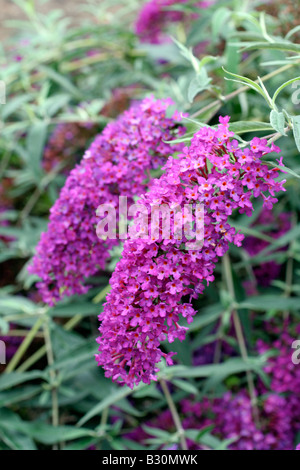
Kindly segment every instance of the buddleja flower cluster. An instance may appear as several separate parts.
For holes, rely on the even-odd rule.
[[[95,355],[98,364],[104,367],[106,376],[132,387],[140,382],[150,383],[158,370],[157,365],[163,357],[171,365],[173,353],[165,354],[159,345],[166,339],[172,343],[176,338],[184,340],[187,328],[178,324],[181,316],[190,324],[196,312],[192,305],[192,299],[197,298],[208,284],[214,280],[213,272],[218,258],[225,255],[230,241],[239,247],[244,237],[229,225],[228,218],[236,208],[250,217],[253,211],[251,197],[263,196],[264,207],[271,208],[276,201],[275,193],[283,189],[283,182],[276,181],[279,172],[262,162],[262,158],[273,150],[280,151],[273,145],[269,148],[265,139],[254,138],[249,148],[239,148],[237,140],[231,140],[233,133],[229,131],[229,117],[220,118],[220,125],[216,129],[204,127],[195,134],[191,142],[176,159],[170,158],[165,167],[166,173],[154,183],[151,189],[141,200],[149,215],[152,206],[165,205],[171,208],[182,207],[187,204],[193,206],[191,225],[197,224],[196,205],[201,203],[204,207],[203,214],[204,228],[202,249],[186,250],[186,236],[178,240],[175,231],[175,209],[170,216],[173,232],[168,239],[164,237],[161,224],[154,238],[149,221],[149,237],[126,240],[122,257],[110,281],[112,287],[103,311],[99,318],[102,323],[98,340],[100,354]]]
[[[100,204],[108,203],[118,209],[119,195],[128,196],[131,202],[133,197],[142,193],[146,190],[145,182],[149,171],[165,162],[171,151],[178,151],[183,147],[180,143],[172,147],[163,141],[169,141],[183,134],[185,129],[176,123],[180,118],[177,112],[170,118],[166,116],[166,109],[173,104],[171,100],[157,101],[152,96],[127,110],[118,120],[106,126],[102,134],[98,136],[86,152],[82,161],[70,174],[55,205],[51,208],[50,223],[47,232],[42,234],[30,271],[38,275],[43,280],[37,285],[45,302],[52,305],[66,295],[81,294],[89,289],[84,284],[85,278],[93,275],[99,270],[104,268],[111,248],[119,242],[115,240],[98,240],[95,228],[98,222],[96,210]]]
[[[189,0],[152,0],[144,5],[140,13],[135,26],[136,33],[142,41],[154,44],[165,42],[166,38],[164,31],[167,24],[174,22],[181,22],[186,18],[187,14],[181,11],[172,10],[168,10],[168,8],[178,4],[185,4],[189,2]],[[192,6],[196,6],[200,8],[205,8],[211,3],[206,1],[201,1],[196,3]],[[193,16],[197,16],[197,14]]]

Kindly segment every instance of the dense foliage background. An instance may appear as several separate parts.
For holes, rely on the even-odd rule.
[[[0,78],[6,89],[6,103],[0,105],[1,132],[0,137],[0,338],[6,345],[7,364],[0,365],[0,449],[117,449],[295,449],[300,442],[300,364],[291,360],[299,339],[300,289],[299,157],[300,147],[300,58],[298,2],[287,2],[187,1],[92,0],[77,7],[77,24],[68,20],[62,11],[50,9],[50,13],[40,14],[41,2],[14,0],[28,20],[6,22],[14,31],[0,44]],[[229,223],[246,236],[242,247],[232,246],[216,267],[215,279],[192,304],[199,311],[189,328],[185,342],[163,343],[164,352],[176,351],[175,365],[169,367],[161,362],[157,381],[130,389],[112,382],[96,364],[98,317],[110,289],[109,281],[122,252],[122,245],[113,248],[109,262],[86,282],[92,287],[81,295],[64,296],[54,307],[45,304],[37,287],[38,277],[27,271],[42,233],[47,230],[50,209],[58,198],[68,176],[98,134],[131,105],[152,94],[157,99],[171,98],[174,102],[169,117],[177,110],[183,114],[182,122],[187,131],[174,142],[188,145],[193,134],[204,125],[216,126],[219,116],[231,115],[230,128],[242,146],[257,136],[279,145],[283,159],[278,163],[274,154],[268,158],[269,168],[284,168],[285,190],[272,210],[264,209],[262,200],[254,200],[255,211],[252,217],[233,212]],[[162,175],[160,167],[151,171],[151,178]]]

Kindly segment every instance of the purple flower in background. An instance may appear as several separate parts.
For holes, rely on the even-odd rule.
[[[290,450],[294,449],[294,440],[296,435],[299,430],[299,407],[297,411],[289,405],[290,398],[286,398],[276,393],[267,393],[259,397],[259,412],[260,424],[259,426],[254,422],[251,402],[250,398],[245,390],[241,390],[234,395],[230,391],[220,398],[210,399],[204,398],[200,403],[189,400],[184,400],[182,404],[182,412],[184,413],[183,426],[185,429],[194,428],[202,429],[208,426],[214,427],[211,433],[222,441],[232,438],[233,442],[228,447],[233,450]]]
[[[45,148],[42,162],[44,169],[48,172],[53,170],[60,163],[64,165],[68,172],[74,165],[79,157],[81,157],[86,147],[87,141],[94,137],[99,127],[94,124],[66,123],[62,123],[57,125],[52,134]]]
[[[187,15],[184,11],[173,11],[166,9],[169,7],[175,6],[179,4],[188,4],[190,0],[152,0],[145,4],[139,14],[135,27],[135,32],[140,38],[142,42],[146,42],[154,44],[159,44],[168,40],[164,33],[166,26],[170,23],[183,21]],[[199,9],[209,7],[210,2],[205,1],[193,3],[193,6],[199,7]],[[199,15],[197,14],[192,15],[197,17]]]
[[[176,123],[180,117],[176,111],[172,117],[166,117],[166,109],[173,103],[169,99],[162,101],[150,97],[126,111],[114,122],[110,123],[91,145],[80,164],[72,170],[62,190],[59,198],[51,210],[48,231],[42,234],[30,271],[40,277],[41,281],[37,285],[45,303],[52,305],[66,295],[81,294],[88,290],[88,286],[84,285],[85,279],[103,269],[109,256],[109,250],[118,243],[118,240],[99,240],[96,233],[97,218],[96,211],[100,204],[109,203],[118,210],[119,195],[128,196],[133,203],[133,197],[144,192],[146,188],[145,181],[148,177],[148,171],[162,164],[171,153],[178,151],[182,148],[181,144],[172,145],[165,143],[184,133],[184,129]]]
[[[283,328],[270,330],[268,331],[275,333],[278,337],[271,346],[270,345],[260,340],[258,343],[258,351],[260,355],[272,349],[277,350],[277,356],[269,358],[265,371],[271,378],[271,390],[280,393],[292,393],[298,395],[299,405],[299,414],[300,412],[300,367],[292,362],[292,344],[295,340],[287,330],[287,326],[284,324]],[[299,335],[300,333],[299,325],[296,330]]]
[[[270,332],[281,336],[272,344],[267,344],[261,341],[257,342],[257,352],[261,355],[274,349],[278,351],[278,355],[268,358],[267,363],[264,370],[270,379],[270,389],[259,380],[257,388],[259,423],[254,422],[251,400],[247,391],[242,389],[235,393],[227,391],[222,397],[212,398],[204,397],[199,401],[190,397],[181,401],[178,408],[182,418],[182,425],[184,429],[196,429],[203,430],[208,427],[211,434],[222,441],[232,440],[228,447],[233,450],[293,450],[295,446],[295,439],[300,430],[300,370],[299,365],[294,365],[291,360],[291,345],[294,339],[287,331],[287,326],[276,329],[268,322],[265,329]],[[154,427],[171,432],[175,430],[169,409],[146,423],[148,427],[147,432],[142,428],[138,428],[127,434],[127,438],[144,444],[151,435],[150,427]],[[188,439],[188,449],[205,449],[203,445]],[[300,450],[299,445],[296,450]]]
[[[180,447],[176,444],[173,444],[165,448],[165,450],[178,450],[179,448]]]

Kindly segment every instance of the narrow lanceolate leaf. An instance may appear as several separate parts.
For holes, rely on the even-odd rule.
[[[266,95],[260,86],[254,81],[246,77],[233,73],[228,71],[223,67],[224,72],[236,78],[237,80],[227,78],[225,79],[235,81],[238,83],[249,86],[251,88],[264,97],[267,102],[268,100]]]
[[[250,132],[264,131],[269,131],[273,129],[272,125],[269,123],[265,123],[257,121],[238,121],[240,122],[231,123],[229,126],[230,131],[235,132],[233,133],[240,134]]]
[[[269,165],[275,168],[278,168],[284,172],[291,175],[291,176],[295,177],[299,179],[300,178],[300,174],[299,174],[287,167],[282,165],[275,164],[272,162],[268,162],[268,166]]]
[[[205,68],[202,68],[198,75],[192,79],[189,86],[188,93],[188,100],[192,103],[196,95],[207,88],[208,87],[211,80],[207,75]]]
[[[292,118],[293,128],[293,132],[295,140],[296,145],[299,152],[300,152],[300,116],[293,116]]]
[[[286,135],[285,128],[285,118],[283,113],[282,112],[278,112],[274,110],[272,110],[270,114],[270,122],[272,126],[275,130],[283,135]]]
[[[41,159],[42,157],[47,135],[47,124],[41,121],[36,123],[30,128],[27,139],[26,144],[27,151],[28,155],[28,166],[34,177],[37,182],[41,182],[40,181],[42,175],[41,164]]]
[[[287,309],[294,311],[300,311],[300,299],[295,297],[296,298],[286,298],[277,296],[265,295],[260,295],[262,296],[252,297],[240,303],[238,308],[244,309],[243,308],[252,310],[257,311],[269,311],[267,310],[283,311]]]
[[[276,43],[262,42],[256,42],[250,44],[243,48],[244,51],[248,50],[265,49],[279,50],[293,52],[299,53],[300,51],[300,45],[289,42]]]
[[[272,99],[273,103],[275,104],[276,99],[279,93],[286,87],[297,81],[300,81],[300,77],[299,76],[294,78],[290,80],[289,80],[281,85],[275,92]]]
[[[8,431],[15,430],[28,436],[36,441],[47,445],[51,445],[57,443],[61,441],[66,441],[78,439],[87,436],[93,436],[93,431],[86,429],[80,429],[74,426],[66,425],[68,426],[60,426],[54,427],[45,423],[36,421],[32,422],[18,421],[13,423],[7,422],[1,423],[1,427]]]
[[[114,405],[120,400],[132,394],[132,390],[128,388],[122,388],[113,392],[98,404],[94,407],[79,421],[78,426],[81,426],[95,416],[101,414],[103,411],[105,409],[112,405]],[[134,390],[136,391],[142,388],[146,385],[145,384],[141,384]]]
[[[69,93],[73,96],[78,99],[82,99],[83,97],[81,92],[73,85],[71,81],[62,74],[61,74],[57,72],[53,69],[49,67],[41,65],[40,68],[39,66],[40,71],[44,72],[47,76],[49,78],[58,84]]]
[[[0,391],[2,391],[10,389],[15,386],[19,385],[23,383],[31,381],[35,379],[45,379],[47,374],[39,371],[32,371],[30,372],[24,373],[20,373],[14,372],[7,374],[2,374],[0,378]]]
[[[212,18],[212,37],[213,41],[216,41],[220,35],[221,35],[224,30],[224,25],[228,22],[230,17],[232,13],[229,9],[225,7],[221,7],[215,12]]]
[[[192,367],[194,368],[178,365],[169,367],[160,372],[157,376],[171,381],[175,378],[198,378],[219,377],[223,379],[231,375],[251,370],[258,371],[263,364],[264,360],[263,358],[250,358],[246,361],[240,358],[232,358],[220,364],[214,364]]]

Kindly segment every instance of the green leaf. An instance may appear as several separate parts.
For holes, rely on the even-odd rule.
[[[244,85],[248,86],[254,90],[262,96],[263,96],[265,100],[269,103],[268,98],[265,93],[262,89],[257,83],[252,80],[248,78],[228,71],[223,67],[224,72],[238,79],[238,80],[229,79],[225,77],[226,80],[230,80],[235,81],[238,83],[242,83]]]
[[[25,435],[20,433],[13,430],[2,429],[5,426],[1,426],[1,422],[0,424],[0,437],[2,440],[10,449],[15,450],[21,450],[25,451],[32,450],[37,450],[36,446],[32,439]]]
[[[207,75],[205,68],[202,68],[195,78],[194,77],[190,83],[188,90],[188,99],[190,103],[192,103],[196,95],[197,95],[202,91],[208,88],[208,86],[211,81],[211,80]]]
[[[72,370],[72,365],[76,364],[77,368],[82,362],[92,360],[93,353],[96,349],[95,340],[85,341],[81,346],[77,345],[61,357],[48,369],[51,370],[60,370],[66,368],[70,370],[70,367]]]
[[[1,313],[5,315],[5,314],[9,314],[13,312],[19,313],[21,312],[25,314],[35,314],[39,311],[39,306],[32,302],[28,299],[24,297],[18,296],[9,296],[5,297],[0,297],[0,305]]]
[[[53,69],[49,67],[43,65],[39,65],[39,70],[45,73],[47,77],[48,77],[58,84],[68,92],[75,98],[80,100],[84,99],[84,98],[79,90],[74,86],[70,80],[63,75],[57,72]]]
[[[94,315],[97,314],[97,307],[93,303],[87,302],[82,302],[78,301],[78,302],[70,304],[64,305],[59,305],[50,309],[48,314],[54,317],[72,317],[77,314],[84,316]]]
[[[229,9],[225,7],[220,7],[222,8],[217,9],[213,15],[211,20],[212,30],[212,38],[214,42],[218,42],[217,41],[220,35],[221,37],[224,30],[224,26],[226,22],[228,22],[229,18],[231,17],[232,13]]]
[[[245,226],[234,221],[232,221],[232,225],[237,231],[241,230],[243,234],[263,240],[269,243],[273,243],[274,239],[271,237],[265,234],[254,228]]]
[[[25,400],[27,400],[37,395],[41,390],[41,386],[25,386],[25,387],[18,389],[14,390],[10,390],[6,392],[1,392],[0,395],[0,407],[10,406],[16,403],[20,403]]]
[[[223,441],[220,445],[215,448],[214,450],[227,450],[229,446],[230,445],[238,440],[238,438],[230,438],[232,439],[227,439]]]
[[[275,104],[276,99],[279,93],[286,87],[295,82],[300,80],[300,79],[299,75],[298,77],[294,78],[290,80],[289,80],[281,85],[275,92],[272,98],[273,103]]]
[[[61,93],[62,94],[57,94],[47,99],[42,105],[42,109],[44,109],[46,113],[49,117],[56,115],[58,111],[69,103],[70,99],[70,95]]]
[[[97,444],[97,443],[99,439],[95,438],[92,438],[86,437],[77,440],[63,447],[62,451],[72,451],[87,450],[91,447]]]
[[[77,426],[81,426],[95,416],[101,414],[103,410],[109,407],[109,406],[117,404],[119,400],[123,399],[130,395],[133,391],[129,388],[121,388],[123,389],[118,389],[114,391],[114,392],[110,394],[103,400],[82,417]],[[135,391],[139,390],[146,386],[145,384],[141,384],[133,390]]]
[[[232,358],[221,364],[214,364],[194,367],[174,366],[169,367],[165,369],[161,372],[158,375],[171,381],[173,377],[186,378],[196,377],[199,378],[205,378],[213,376],[218,377],[220,381],[226,378],[227,376],[251,370],[257,370],[261,368],[262,362],[261,358],[249,358],[247,362],[240,358]]]
[[[237,73],[239,68],[239,66],[241,59],[241,54],[234,42],[231,42],[226,44],[225,50],[226,68],[230,68],[230,69],[233,73]],[[234,88],[234,84],[230,81],[226,81],[226,94],[228,94],[232,92]]]
[[[78,428],[74,426],[57,426],[55,427],[45,423],[41,422],[29,422],[21,421],[13,424],[5,422],[1,424],[4,428],[10,430],[15,430],[21,432],[30,437],[36,441],[44,444],[51,445],[58,443],[62,441],[68,441],[73,440],[87,436],[93,436],[94,432],[88,429]]]
[[[182,390],[191,394],[197,395],[198,393],[198,389],[191,383],[190,382],[179,379],[175,379],[171,381],[173,382],[172,383]]]
[[[162,394],[157,387],[155,383],[152,382],[151,384],[146,387],[143,387],[142,389],[134,391],[133,396],[135,398],[142,398],[149,397],[157,399],[161,399],[162,398]]]
[[[299,152],[300,152],[300,116],[293,116],[292,119],[293,129],[293,133],[296,145]]]
[[[203,57],[200,61],[200,64],[199,64],[201,68],[205,66],[207,64],[211,62],[217,61],[218,57],[208,55],[208,56]]]
[[[41,121],[32,125],[29,130],[28,135],[26,141],[26,146],[28,157],[28,165],[32,172],[36,181],[40,182],[41,177],[42,173],[41,166],[41,160],[43,153],[47,135],[47,124]]]
[[[272,130],[273,128],[271,124],[270,123],[266,123],[255,121],[238,121],[240,122],[231,123],[229,126],[230,131],[231,131],[237,134],[240,134],[248,132],[252,132],[263,131],[263,132]]]
[[[223,312],[222,306],[220,303],[216,303],[218,304],[210,305],[207,307],[201,308],[199,311],[199,315],[196,316],[195,319],[191,325],[189,325],[189,331],[195,331],[205,327],[205,326],[209,325],[217,320],[222,316]],[[188,326],[187,324],[184,326]]]
[[[202,437],[214,429],[214,427],[213,425],[210,425],[206,426],[199,431],[199,429],[186,429],[185,432],[185,436],[193,441],[197,443],[201,442]]]
[[[23,432],[18,429],[18,427],[22,422],[19,416],[11,411],[5,408],[0,408],[0,436],[2,440],[10,449],[15,450],[37,450],[35,444],[31,438]]]
[[[293,170],[283,165],[274,164],[273,162],[267,161],[268,165],[272,166],[272,167],[281,169],[284,172],[289,174],[298,179],[300,179],[300,174],[297,173]]]
[[[222,441],[221,441],[215,436],[214,436],[208,432],[209,433],[205,433],[200,439],[200,442],[204,445],[208,447],[213,450],[215,450],[221,446],[222,445]]]
[[[238,269],[247,265],[250,263],[253,265],[256,265],[266,261],[278,259],[278,261],[283,257],[284,260],[287,256],[287,252],[282,252],[274,253],[274,251],[281,247],[287,246],[290,242],[297,239],[300,235],[300,224],[293,228],[285,234],[279,238],[274,240],[272,244],[270,244],[265,248],[257,255],[253,256],[245,261],[240,262],[236,264],[236,268]]]
[[[145,446],[142,445],[137,442],[133,441],[128,439],[122,438],[122,442],[125,446],[125,449],[128,450],[145,450]]]
[[[172,434],[168,432],[158,428],[148,426],[144,424],[143,423],[142,427],[145,432],[151,436],[155,436],[156,437],[163,440],[163,442],[170,442],[172,439]]]
[[[197,74],[200,70],[200,63],[199,61],[194,55],[191,48],[188,48],[174,38],[172,38],[172,39],[176,45],[177,45],[180,50],[180,52],[184,58],[190,62],[194,69]]]
[[[266,311],[270,310],[281,311],[289,310],[294,311],[300,311],[300,299],[291,297],[292,298],[286,298],[273,295],[260,295],[262,296],[252,297],[238,304],[238,309],[248,309],[258,311]]]
[[[145,412],[142,412],[138,410],[125,398],[122,399],[118,401],[118,409],[119,409],[131,416],[140,417],[144,416],[146,414],[146,410]]]
[[[14,97],[16,98],[10,97],[9,102],[7,102],[5,106],[1,106],[2,115],[2,119],[5,120],[17,111],[19,111],[25,103],[29,102],[33,97],[33,95],[31,94],[27,94],[25,95],[21,95]]]
[[[272,126],[275,130],[283,135],[286,135],[285,128],[285,118],[284,113],[273,110],[271,110],[270,117],[270,122]]]
[[[287,39],[288,40],[291,36],[299,31],[300,31],[300,25],[297,26],[292,29],[286,34],[285,39]]]
[[[39,371],[32,371],[30,372],[22,373],[16,372],[12,372],[8,374],[2,374],[0,377],[0,391],[6,390],[11,388],[17,385],[19,385],[25,382],[31,381],[35,379],[41,379],[46,380],[46,373]]]
[[[244,51],[249,50],[263,49],[266,50],[279,50],[293,52],[299,53],[300,51],[300,45],[294,43],[286,42],[285,43],[279,42],[274,43],[264,42],[255,42],[248,45],[243,48]]]

